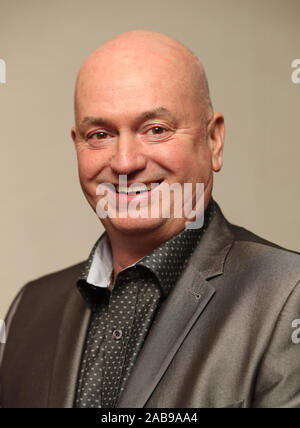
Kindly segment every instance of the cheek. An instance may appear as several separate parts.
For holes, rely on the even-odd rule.
[[[162,164],[172,172],[179,171],[190,163],[191,159],[190,149],[189,146],[185,146],[184,144],[180,144],[176,143],[176,144],[161,145],[156,147],[154,152],[151,157],[156,159],[156,161]]]
[[[170,148],[163,148],[156,153],[156,159],[167,169],[173,177],[177,182],[205,182],[209,179],[211,168],[211,159],[209,151],[206,145],[195,147],[194,145],[184,144],[179,145],[177,144]]]
[[[101,158],[99,152],[91,150],[82,150],[77,153],[78,165],[79,175],[81,180],[85,182],[91,180],[99,173],[102,168],[101,162]]]

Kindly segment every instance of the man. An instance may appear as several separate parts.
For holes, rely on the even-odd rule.
[[[300,256],[280,248],[241,228],[228,223],[212,198],[213,174],[221,169],[224,134],[224,116],[213,112],[204,71],[197,58],[183,45],[164,35],[147,31],[133,31],[113,38],[90,55],[80,70],[76,85],[75,102],[75,126],[71,133],[77,151],[80,183],[88,202],[101,219],[106,231],[96,243],[87,261],[31,282],[22,289],[12,305],[7,318],[7,344],[2,346],[1,383],[1,403],[3,407],[246,407],[300,407],[300,373],[299,346],[292,339],[292,322],[300,316]],[[192,184],[190,198],[193,209],[202,198],[205,222],[194,228],[192,223],[201,219],[201,210],[195,208],[193,217],[183,211],[181,216],[175,215],[175,210],[185,205],[183,190],[186,183]],[[170,215],[166,215],[162,205],[164,198],[158,189],[180,184],[181,194],[171,192],[168,205]],[[204,183],[204,194],[199,198],[195,189],[199,183]],[[151,215],[154,199],[159,202],[158,216]],[[133,214],[138,208],[141,216]]]

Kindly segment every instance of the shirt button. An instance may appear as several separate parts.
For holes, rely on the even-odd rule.
[[[118,329],[113,331],[113,335],[114,339],[119,340],[122,336],[122,330]]]

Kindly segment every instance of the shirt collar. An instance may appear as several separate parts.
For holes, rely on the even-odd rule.
[[[86,280],[89,284],[93,284],[95,286],[104,288],[108,287],[113,268],[112,253],[109,239],[106,231],[99,239],[94,252],[89,270],[87,275]]]

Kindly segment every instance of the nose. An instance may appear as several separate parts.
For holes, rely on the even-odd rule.
[[[115,146],[115,151],[111,159],[111,163],[110,164],[113,171],[118,175],[122,174],[127,175],[132,174],[137,171],[145,169],[146,164],[146,157],[142,152],[142,148],[137,140],[134,135],[130,134],[119,134],[118,142]]]

